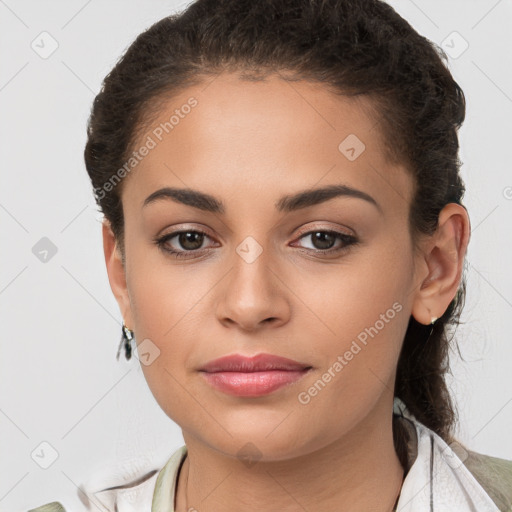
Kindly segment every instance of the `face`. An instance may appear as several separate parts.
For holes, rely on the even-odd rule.
[[[149,148],[123,183],[122,199],[125,222],[126,290],[120,280],[115,291],[127,325],[135,331],[136,339],[149,364],[141,364],[147,383],[163,411],[183,429],[183,434],[227,454],[235,454],[249,441],[268,459],[284,459],[321,449],[364,423],[374,413],[390,415],[396,366],[417,286],[414,251],[407,222],[414,183],[406,169],[386,162],[377,125],[363,100],[337,96],[318,85],[305,82],[288,83],[275,76],[263,82],[244,82],[234,75],[224,73],[208,84],[193,86],[163,105],[135,146]],[[265,352],[304,363],[311,368],[294,381],[260,396],[239,396],[214,388],[199,369],[211,360],[234,353],[251,356]],[[162,188],[189,189],[211,196],[209,201],[160,195],[145,203],[146,199]],[[338,193],[310,195],[313,190],[338,186]]]

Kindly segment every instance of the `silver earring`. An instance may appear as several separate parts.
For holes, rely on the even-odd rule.
[[[430,322],[431,328],[428,337],[426,339],[425,344],[430,339],[430,335],[431,336],[434,329],[434,325],[438,318],[436,317],[432,317],[431,320],[431,324]]]

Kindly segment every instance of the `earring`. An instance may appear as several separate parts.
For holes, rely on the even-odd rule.
[[[132,351],[131,342],[134,338],[134,332],[126,326],[123,321],[122,328],[122,335],[117,353],[116,360],[119,360],[119,357],[121,349],[124,343],[125,355],[126,360],[130,360]]]
[[[430,322],[431,328],[429,334],[426,339],[425,342],[425,344],[429,340],[432,333],[434,329],[434,325],[438,318],[436,317],[432,317],[431,320],[431,324]]]

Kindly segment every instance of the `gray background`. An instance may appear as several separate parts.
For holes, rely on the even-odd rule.
[[[180,429],[160,409],[147,386],[137,359],[115,361],[122,317],[109,287],[102,249],[101,224],[83,162],[86,119],[102,79],[136,35],[151,24],[187,4],[161,1],[54,1],[0,0],[0,126],[2,186],[0,190],[1,239],[0,300],[2,330],[0,368],[0,511],[22,510],[58,499],[71,511],[83,509],[77,498],[77,485],[119,470],[143,471],[162,464],[183,441]],[[481,453],[512,459],[512,381],[509,368],[512,354],[509,319],[512,315],[512,273],[510,269],[512,218],[512,175],[510,168],[512,97],[512,69],[510,58],[512,43],[512,5],[510,1],[396,0],[388,2],[422,34],[451,52],[450,69],[467,96],[467,119],[460,133],[462,172],[467,188],[465,199],[473,226],[468,255],[469,266],[467,304],[457,336],[465,362],[452,356],[453,377],[449,381],[460,411],[459,439]],[[48,245],[47,236],[57,251],[43,262],[33,252]],[[40,443],[48,442],[59,456],[46,470],[39,466],[52,462],[52,449]],[[59,47],[45,58],[53,44]]]

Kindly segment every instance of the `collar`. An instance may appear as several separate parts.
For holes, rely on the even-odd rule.
[[[403,421],[413,427],[417,438],[412,440],[409,452],[413,457],[412,463],[403,484],[397,507],[397,512],[500,512],[498,508],[487,493],[464,464],[455,451],[456,446],[452,447],[446,443],[443,439],[416,419],[399,398],[395,397],[394,402],[393,413],[401,417]]]

